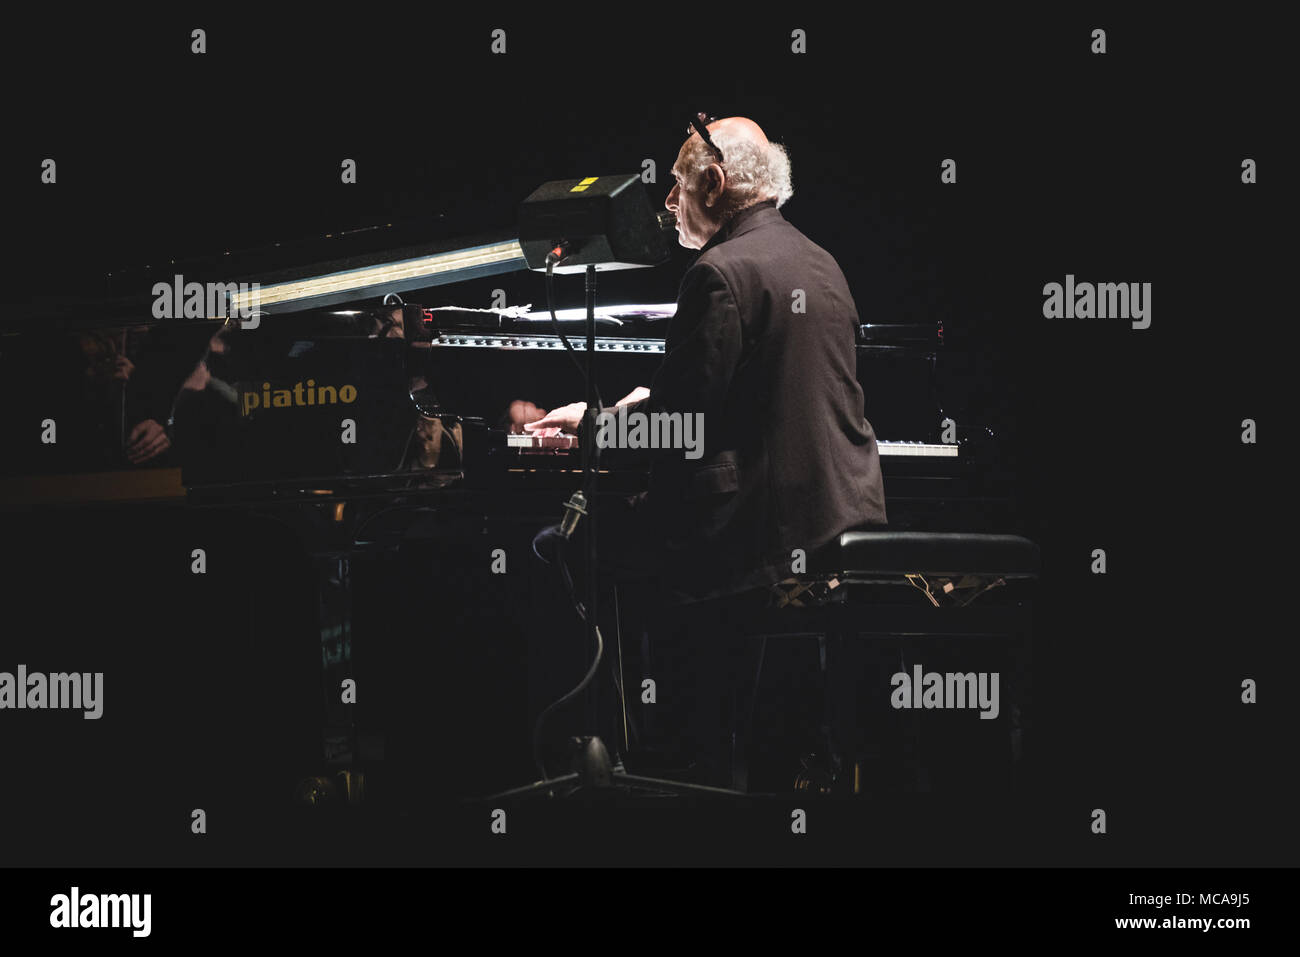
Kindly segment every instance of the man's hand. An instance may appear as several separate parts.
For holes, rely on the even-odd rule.
[[[642,386],[636,388],[631,392],[616,403],[615,408],[635,403],[650,397],[650,390],[646,387]]]
[[[586,406],[585,402],[574,402],[553,410],[538,420],[524,423],[523,427],[525,432],[534,434],[544,429],[557,429],[572,434],[576,434],[585,414]]]
[[[572,434],[576,434],[585,414],[586,402],[575,402],[558,408],[536,421],[527,422],[522,426],[526,432],[535,433],[540,430],[557,428],[561,431]],[[637,402],[649,397],[650,391],[646,386],[636,388],[617,402],[613,408],[617,408]]]
[[[170,446],[170,441],[164,429],[156,420],[148,419],[136,424],[129,433],[126,449],[128,460],[133,464],[140,464],[166,451]]]

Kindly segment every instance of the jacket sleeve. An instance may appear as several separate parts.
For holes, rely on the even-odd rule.
[[[714,266],[698,262],[684,276],[678,298],[677,310],[670,322],[667,335],[665,361],[651,383],[649,399],[636,404],[628,410],[703,413],[707,419],[715,414],[719,417],[741,354],[742,340],[739,310],[725,278]]]

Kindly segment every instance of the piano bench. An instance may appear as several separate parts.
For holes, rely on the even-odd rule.
[[[968,575],[1009,579],[1037,579],[1040,567],[1039,547],[1033,542],[1017,535],[994,534],[900,531],[879,528],[847,531],[841,534],[831,550],[821,552],[818,557],[826,570],[842,572],[847,580],[872,580],[910,574],[923,574],[929,577],[959,577]]]
[[[810,556],[808,571],[772,587],[774,598],[765,609],[752,602],[741,612],[730,610],[713,617],[715,626],[756,645],[757,668],[736,662],[749,675],[744,687],[734,687],[734,721],[732,726],[731,787],[744,792],[748,784],[747,752],[753,732],[754,707],[762,684],[762,665],[768,637],[816,636],[825,694],[827,749],[839,759],[840,714],[857,711],[855,703],[844,700],[857,679],[832,665],[845,657],[845,643],[866,637],[896,640],[907,665],[941,666],[942,660],[929,661],[920,641],[953,636],[993,638],[1007,643],[1009,672],[1003,676],[1008,702],[1003,710],[1013,782],[1017,773],[1021,746],[1022,710],[1028,706],[1030,614],[1029,601],[1010,595],[972,607],[972,603],[991,589],[1012,582],[1031,583],[1040,575],[1040,550],[1034,542],[1016,535],[899,531],[879,527],[845,531],[831,545]],[[846,754],[842,774],[853,762]]]
[[[776,608],[818,606],[833,602],[866,600],[874,605],[894,587],[921,589],[933,607],[966,606],[989,590],[1012,581],[1036,580],[1040,569],[1039,547],[1032,541],[1016,535],[968,533],[899,531],[879,527],[846,531],[810,556],[808,570],[772,586]]]

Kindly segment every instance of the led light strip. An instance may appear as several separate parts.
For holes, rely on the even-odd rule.
[[[564,346],[558,337],[551,336],[460,333],[441,334],[429,344],[433,347],[486,348],[527,351],[564,350]],[[598,337],[596,343],[596,352],[619,352],[645,354],[665,354],[665,343],[661,340],[651,340]],[[571,334],[569,340],[575,351],[585,351],[585,337],[580,334]]]
[[[516,240],[466,249],[265,286],[253,294],[231,296],[232,309],[260,309],[313,299],[313,305],[326,305],[325,299],[337,301],[363,298],[369,290],[398,291],[526,268],[522,251]]]

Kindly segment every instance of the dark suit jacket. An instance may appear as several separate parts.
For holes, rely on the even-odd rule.
[[[697,599],[762,586],[791,577],[794,548],[811,555],[847,528],[887,521],[876,439],[864,415],[864,395],[856,376],[856,307],[836,260],[789,224],[771,201],[743,210],[711,239],[684,277],[667,336],[665,361],[650,385],[650,396],[628,411],[704,413],[704,456],[691,460],[679,449],[656,452],[652,461],[648,499],[651,529],[665,541],[666,577],[686,594]]]

